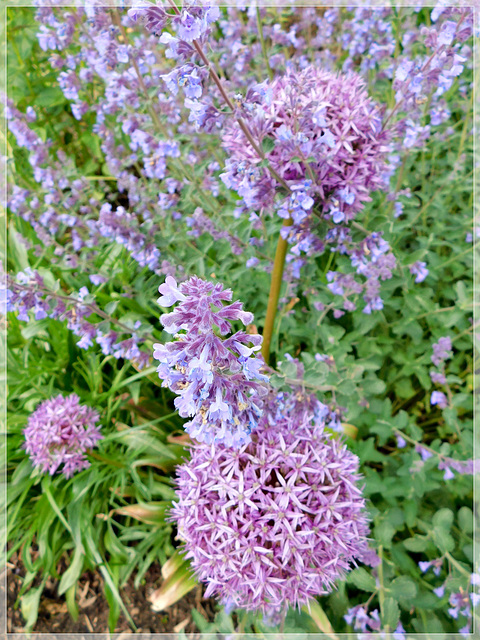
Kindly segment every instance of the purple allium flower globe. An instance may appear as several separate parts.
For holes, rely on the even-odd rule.
[[[63,463],[62,473],[68,478],[78,471],[87,468],[90,464],[85,455],[86,451],[95,446],[102,437],[96,424],[100,418],[98,412],[88,406],[80,404],[79,398],[75,393],[67,397],[59,395],[42,402],[29,417],[27,426],[24,431],[25,441],[24,446],[32,461],[34,467],[40,467],[43,472],[49,472],[52,476]]]
[[[174,504],[171,517],[178,525],[178,536],[184,543],[186,553],[198,578],[207,583],[206,597],[214,595],[226,606],[262,611],[266,616],[273,617],[286,606],[302,606],[315,596],[329,592],[337,579],[341,578],[367,551],[368,526],[364,499],[359,485],[358,460],[341,441],[326,434],[322,420],[292,395],[272,395],[258,429],[252,433],[251,442],[236,450],[222,445],[193,444],[191,459],[177,469],[177,489],[178,503]]]
[[[363,203],[371,199],[369,193],[383,186],[390,131],[382,128],[382,109],[368,96],[364,80],[355,73],[334,73],[311,65],[300,72],[289,70],[284,75],[247,92],[245,119],[257,140],[271,140],[273,144],[267,155],[271,167],[292,187],[309,178],[315,182],[310,191],[321,201],[324,212],[336,211],[336,221],[352,219],[363,207]],[[227,186],[234,188],[248,200],[265,206],[272,203],[275,190],[275,182],[266,168],[259,168],[260,159],[234,121],[229,121],[223,137],[223,144],[230,156],[227,162],[227,170],[222,177]]]

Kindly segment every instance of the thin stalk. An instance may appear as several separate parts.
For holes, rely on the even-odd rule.
[[[257,26],[263,55],[265,63],[270,80],[273,80],[274,74],[272,69],[270,65],[265,41],[263,34],[263,30],[260,9],[257,5],[256,12]]]
[[[383,618],[384,610],[385,592],[383,574],[383,547],[384,546],[380,545],[378,550],[378,554],[380,561],[378,568],[378,572],[379,588],[378,592],[381,615]]]
[[[270,347],[278,304],[279,297],[282,281],[288,244],[280,233],[277,245],[273,268],[265,322],[263,332],[262,354],[266,363],[269,363]],[[293,222],[291,218],[284,221],[283,227],[291,226]]]
[[[224,87],[214,67],[205,54],[201,45],[198,40],[193,40],[192,43],[200,58],[208,70],[211,78],[217,87],[225,103],[232,112],[242,131],[250,144],[262,161],[267,159],[262,149],[255,140],[251,131],[241,116],[235,115],[236,108],[226,92]],[[276,180],[281,184],[283,188],[290,192],[290,188],[283,178],[267,162],[267,169]],[[168,1],[177,15],[180,15],[180,12],[173,0]]]

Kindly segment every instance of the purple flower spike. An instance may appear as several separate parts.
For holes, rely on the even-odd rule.
[[[24,447],[31,458],[33,465],[52,475],[58,470],[59,466],[63,464],[62,473],[68,478],[78,471],[87,468],[90,464],[85,455],[88,449],[93,448],[102,437],[96,424],[100,418],[98,412],[87,406],[80,404],[79,398],[75,393],[67,397],[59,395],[41,403],[28,419],[28,425],[24,431],[25,439]]]
[[[203,443],[192,446],[192,459],[177,469],[177,502],[172,511],[172,518],[177,524],[179,537],[184,541],[186,553],[198,578],[207,584],[206,597],[213,595],[229,606],[259,611],[268,617],[274,616],[286,605],[300,607],[317,595],[330,592],[335,584],[368,549],[367,538],[368,530],[365,502],[359,486],[358,459],[338,440],[330,437],[324,430],[324,422],[299,403],[295,396],[271,393],[258,429],[252,435],[251,442],[238,450]]]
[[[176,334],[174,342],[154,345],[154,356],[160,363],[157,369],[164,386],[168,386],[178,396],[174,402],[180,416],[193,418],[184,425],[191,437],[205,443],[222,442],[230,446],[238,447],[249,441],[251,431],[255,429],[262,414],[263,398],[267,393],[267,377],[260,372],[265,362],[254,354],[260,349],[262,337],[239,331],[227,338],[222,337],[232,332],[231,322],[240,320],[245,326],[253,321],[253,314],[244,311],[240,302],[224,304],[232,299],[232,290],[224,290],[220,283],[212,283],[194,277],[178,286],[170,275],[159,289],[162,294],[158,304],[168,307],[180,303],[172,312],[161,316],[161,321],[167,333]]]

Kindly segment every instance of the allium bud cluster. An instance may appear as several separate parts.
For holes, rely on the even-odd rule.
[[[86,451],[95,446],[102,437],[96,424],[100,418],[97,411],[85,405],[81,405],[79,398],[75,393],[66,397],[59,395],[42,402],[34,412],[29,416],[28,425],[24,431],[25,441],[24,447],[31,458],[33,465],[40,468],[43,473],[47,471],[52,475],[63,465],[61,472],[68,478],[78,471],[87,468],[90,464],[85,455]]]
[[[335,581],[344,575],[355,561],[366,553],[368,529],[364,498],[358,485],[358,458],[349,451],[343,443],[324,432],[324,423],[292,394],[275,396],[272,392],[258,428],[251,436],[251,442],[236,451],[222,445],[194,444],[190,461],[178,468],[178,502],[171,513],[178,526],[178,536],[184,541],[187,554],[199,579],[207,583],[206,596],[215,595],[227,606],[261,611],[268,616],[273,616],[287,605],[300,607],[313,597],[330,591]]]
[[[166,331],[175,335],[175,341],[165,344],[154,344],[154,358],[160,362],[157,371],[164,384],[179,396],[174,401],[181,417],[192,417],[184,426],[192,438],[208,444],[215,442],[237,447],[250,441],[250,433],[256,428],[262,412],[263,398],[267,392],[266,383],[269,379],[259,372],[264,362],[254,354],[260,349],[262,337],[239,331],[225,338],[232,330],[231,322],[240,320],[245,326],[253,321],[253,314],[244,311],[239,301],[229,304],[223,304],[232,300],[232,290],[223,290],[223,285],[210,283],[195,276],[178,286],[172,276],[158,289],[162,295],[158,301],[161,306],[168,307],[180,302],[172,313],[162,315],[160,319]]]

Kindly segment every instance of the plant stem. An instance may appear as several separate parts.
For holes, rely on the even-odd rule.
[[[378,566],[378,571],[379,589],[378,593],[379,597],[379,602],[381,615],[383,618],[384,610],[385,592],[383,576],[383,545],[380,545],[378,549],[378,555],[380,559],[380,562]]]
[[[193,40],[192,43],[200,58],[208,70],[210,76],[217,87],[225,103],[232,112],[242,131],[250,144],[262,161],[267,159],[262,149],[255,140],[250,129],[242,117],[236,114],[236,108],[226,92],[224,87],[214,67],[209,60],[203,50],[202,46],[198,40]],[[292,191],[285,181],[268,162],[266,167],[270,173],[282,186],[288,192]],[[180,12],[174,0],[168,0],[176,14],[180,16]]]
[[[263,30],[261,18],[260,8],[257,6],[256,10],[257,26],[263,55],[265,63],[270,80],[273,80],[274,75],[271,67],[269,61],[265,40],[263,34]]]
[[[267,365],[269,361],[271,339],[272,339],[274,324],[278,307],[278,303],[282,281],[286,255],[288,244],[280,233],[277,245],[272,273],[271,282],[266,315],[263,332],[262,354]],[[284,221],[283,227],[291,226],[294,221],[290,218]]]

